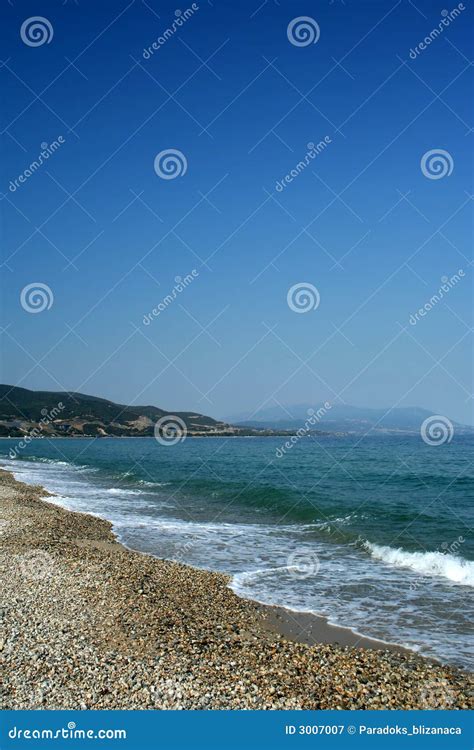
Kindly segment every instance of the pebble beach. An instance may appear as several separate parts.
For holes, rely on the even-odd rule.
[[[360,645],[342,645],[347,641],[319,643],[316,638],[302,638],[287,624],[291,616],[238,597],[228,588],[229,577],[160,559],[127,549],[116,540],[110,523],[90,515],[68,511],[48,501],[48,494],[44,489],[23,484],[4,471],[0,471],[0,565],[2,586],[0,602],[0,709],[466,709],[472,707],[472,676],[463,670],[429,661],[410,652],[360,640]]]

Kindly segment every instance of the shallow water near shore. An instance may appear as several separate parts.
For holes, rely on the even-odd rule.
[[[57,495],[50,500],[71,509],[99,515],[112,521],[119,540],[133,548],[203,568],[231,573],[233,590],[244,597],[301,611],[325,615],[334,624],[349,627],[370,637],[397,643],[446,662],[472,668],[469,603],[474,583],[473,545],[471,536],[474,477],[470,466],[474,438],[457,436],[450,445],[426,446],[418,436],[389,436],[368,438],[305,438],[280,459],[275,457],[282,438],[193,438],[174,446],[161,446],[153,439],[72,439],[34,440],[14,461],[8,456],[19,440],[0,440],[0,463],[22,481],[39,484]]]

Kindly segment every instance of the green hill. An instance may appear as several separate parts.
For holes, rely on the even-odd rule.
[[[8,385],[0,385],[0,435],[20,436],[29,432],[42,420],[47,420],[49,424],[42,424],[42,432],[51,436],[58,435],[119,435],[141,436],[154,434],[154,424],[160,419],[168,415],[176,417],[183,421],[189,434],[221,434],[234,430],[231,426],[207,416],[192,412],[170,412],[154,406],[129,406],[115,403],[109,400],[74,392],[35,391]]]

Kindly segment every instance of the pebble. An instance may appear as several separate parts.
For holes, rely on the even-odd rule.
[[[321,644],[310,646],[288,640],[267,628],[261,606],[239,598],[228,588],[228,577],[130,551],[117,542],[107,521],[68,511],[48,502],[46,491],[19,483],[9,473],[0,470],[0,572],[2,583],[0,598],[0,657],[3,679],[0,689],[0,709],[250,709],[372,709],[469,708],[473,677],[463,670],[433,663],[414,654]]]

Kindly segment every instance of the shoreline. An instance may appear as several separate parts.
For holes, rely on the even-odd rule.
[[[329,644],[335,646],[368,649],[378,651],[388,651],[401,654],[412,655],[417,655],[428,663],[441,664],[437,659],[419,656],[416,651],[405,647],[399,644],[372,638],[351,629],[353,628],[332,624],[327,617],[310,612],[291,610],[286,607],[257,602],[262,608],[262,613],[265,620],[264,624],[269,630],[297,643],[313,646],[320,644]],[[250,599],[246,601],[255,601]]]
[[[0,692],[1,708],[297,708],[315,709],[354,708],[468,708],[467,687],[470,675],[458,668],[436,664],[394,645],[362,638],[348,629],[330,625],[323,617],[262,605],[235,595],[229,587],[229,577],[161,559],[125,547],[116,538],[110,522],[84,513],[70,511],[46,500],[50,494],[42,488],[20,483],[8,472],[0,470],[0,558],[5,595],[0,605],[0,657],[7,660],[6,679]]]
[[[417,654],[415,650],[396,643],[374,638],[356,631],[350,626],[337,625],[330,622],[329,617],[318,613],[291,609],[282,605],[273,605],[239,595],[231,586],[232,576],[228,575],[228,587],[239,599],[256,604],[262,615],[262,626],[269,631],[285,637],[290,640],[308,645],[327,644],[379,650],[386,650],[408,654]],[[162,559],[157,556],[127,545],[114,529],[114,522],[104,516],[93,516],[86,511],[85,515],[101,519],[110,525],[112,534],[118,543],[129,551],[156,559]],[[423,656],[428,661],[437,664],[443,663],[436,658]],[[61,505],[56,506],[71,513],[82,513],[66,508]],[[193,570],[202,570],[183,561],[183,564]],[[3,468],[0,464],[0,471],[7,471],[14,476],[14,472]],[[41,487],[50,497],[55,494]],[[213,570],[209,571],[218,575],[227,575]],[[25,486],[34,486],[24,482]]]
[[[239,595],[231,587],[232,576],[220,572],[198,568],[187,563],[177,563],[195,571],[208,572],[219,576],[223,576],[227,579],[228,589],[240,600],[254,605],[261,615],[261,627],[269,632],[283,637],[291,641],[308,645],[327,644],[345,647],[350,647],[417,655],[416,651],[395,643],[373,638],[360,633],[347,626],[336,625],[330,622],[328,617],[311,612],[295,610],[279,605],[274,605]],[[149,557],[156,560],[165,560],[171,563],[175,563],[172,559],[158,557],[125,544],[113,530],[113,522],[100,516],[100,519],[111,525],[111,531],[118,544],[131,552]],[[433,657],[419,656],[426,661],[435,664],[443,663]],[[67,510],[71,513],[82,513],[79,511]]]

